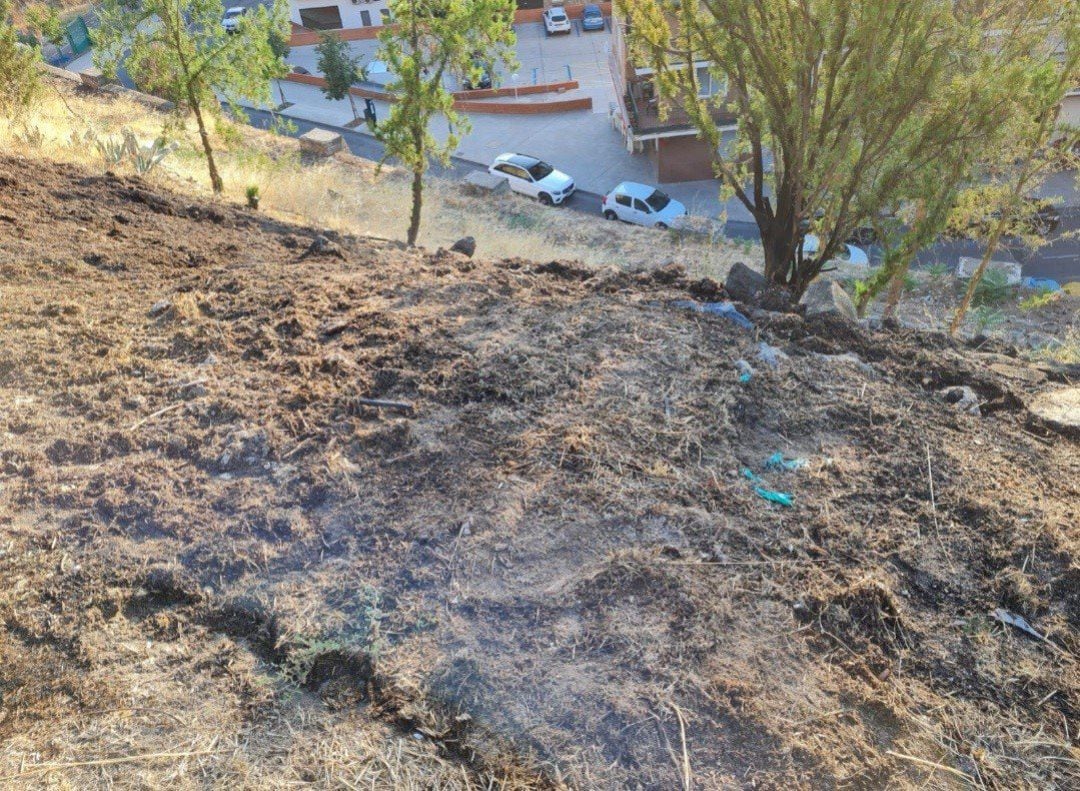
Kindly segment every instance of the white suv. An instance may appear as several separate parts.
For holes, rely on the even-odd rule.
[[[505,153],[496,158],[488,170],[494,176],[505,178],[511,190],[535,198],[545,205],[557,205],[563,203],[576,189],[571,177],[557,170],[550,165],[534,157],[511,153]]]
[[[686,207],[655,187],[631,182],[621,182],[603,198],[602,213],[605,218],[611,220],[621,220],[625,222],[664,229],[672,227],[676,220],[687,215]]]
[[[547,35],[552,35],[556,33],[571,33],[572,29],[570,20],[565,10],[560,7],[551,7],[543,13],[544,24]]]

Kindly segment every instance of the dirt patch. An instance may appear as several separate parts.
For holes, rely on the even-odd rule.
[[[969,349],[938,335],[805,323],[798,316],[755,313],[756,330],[671,305],[708,290],[675,267],[638,275],[563,262],[485,261],[333,235],[334,254],[304,255],[320,233],[152,189],[139,181],[5,158],[13,226],[0,254],[0,373],[0,660],[0,781],[15,789],[40,776],[91,786],[288,786],[576,788],[702,788],[940,787],[955,781],[1005,788],[1066,788],[1077,785],[1077,596],[1080,457],[1075,441],[1033,421],[1025,405],[1078,375],[1057,365],[1030,366],[1001,348]],[[987,617],[998,606],[1028,619],[1049,643]],[[946,402],[941,389],[970,386],[980,403],[977,414]],[[123,755],[131,762],[73,767],[69,763]],[[790,494],[791,508],[769,502],[761,492]],[[762,341],[784,352],[772,367]],[[755,369],[741,382],[738,359]]]

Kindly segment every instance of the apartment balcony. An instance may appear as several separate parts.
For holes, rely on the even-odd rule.
[[[651,82],[632,82],[628,91],[623,98],[625,104],[630,125],[634,135],[638,137],[682,132],[691,133],[696,131],[686,111],[681,107],[668,104],[666,117],[661,118],[660,101],[654,90]],[[729,111],[714,107],[712,114],[713,120],[720,126],[735,124],[736,116]]]

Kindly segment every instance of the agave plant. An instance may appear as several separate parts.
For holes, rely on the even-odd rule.
[[[177,148],[176,142],[166,143],[163,137],[159,137],[151,143],[141,147],[136,143],[132,156],[132,161],[137,173],[145,175],[155,168],[166,156]]]
[[[126,158],[134,155],[138,147],[137,141],[130,130],[124,129],[121,139],[114,138],[96,139],[95,144],[108,165],[118,165]]]

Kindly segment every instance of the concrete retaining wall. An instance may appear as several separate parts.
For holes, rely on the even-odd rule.
[[[592,97],[577,98],[543,102],[492,102],[455,98],[454,108],[463,112],[495,114],[519,114],[528,115],[577,111],[592,109]],[[389,93],[363,87],[355,86],[349,89],[351,94],[358,97],[389,102],[395,101],[396,97]],[[308,75],[291,73],[284,78],[289,81],[319,87],[325,86],[325,79],[316,75]],[[551,86],[545,86],[547,91],[533,91],[532,93],[551,92]],[[572,85],[576,87],[576,83],[562,83],[553,85]],[[454,96],[473,95],[468,92]],[[543,86],[531,86],[538,89]]]

